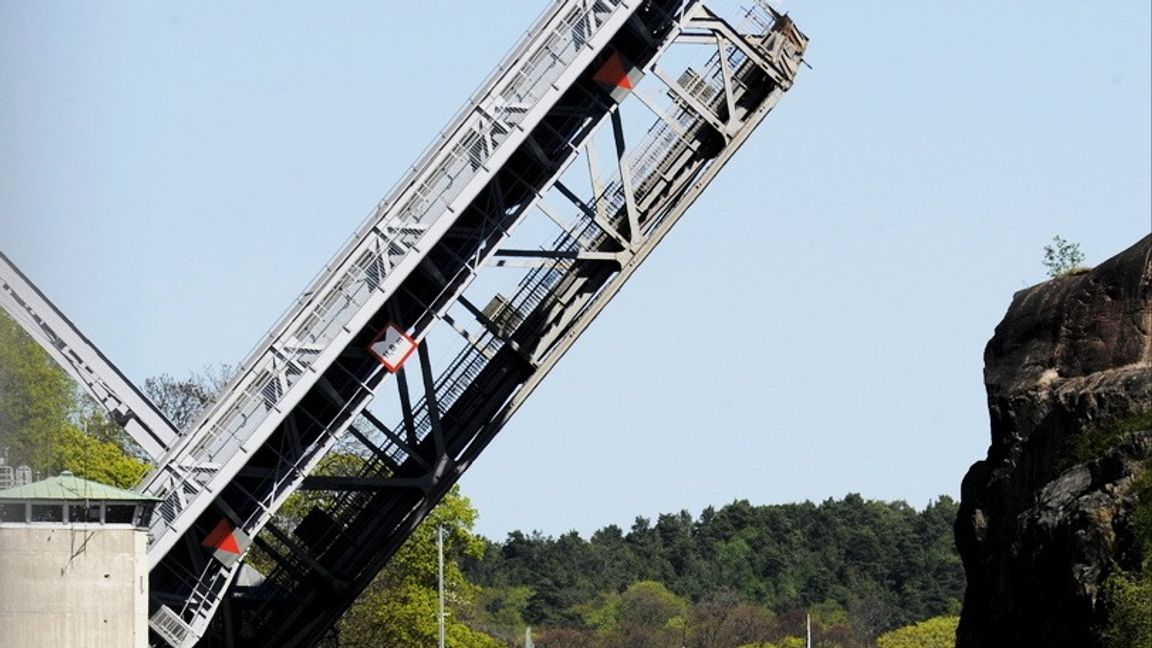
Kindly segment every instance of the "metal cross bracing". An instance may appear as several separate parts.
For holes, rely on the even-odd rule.
[[[182,435],[4,259],[4,304],[95,397],[106,405],[158,462],[141,486],[163,500],[151,529],[152,641],[157,645],[225,644],[312,645],[318,642],[440,497],[454,483],[792,84],[807,41],[788,19],[760,4],[736,28],[692,0],[563,0],[553,4],[248,359],[205,414]],[[382,363],[368,350],[386,333],[412,345],[416,358]],[[301,519],[274,518],[281,504],[299,488],[324,492]],[[234,583],[250,541],[269,573],[259,585]],[[343,470],[307,476],[339,441]],[[395,391],[380,389],[391,372]]]
[[[151,532],[152,642],[158,645],[314,645],[326,633],[417,524],[453,484],[690,205],[793,82],[808,39],[787,19],[759,2],[735,28],[694,0],[562,0],[553,4],[248,359],[200,420],[179,435],[163,415],[2,256],[0,302],[128,431],[159,464],[141,485],[163,500]],[[285,499],[299,488],[323,492],[301,518],[274,517]],[[412,346],[416,359],[379,359],[369,351],[385,333]],[[250,538],[268,577],[235,582]],[[339,441],[339,469],[307,476]],[[378,414],[383,409],[400,420],[390,428]],[[380,389],[391,372],[395,393]],[[685,58],[676,47],[698,50]]]
[[[357,323],[311,386],[273,428],[152,570],[155,630],[172,644],[189,643],[206,631],[202,645],[313,645],[320,641],[431,508],[461,475],[665,235],[793,82],[808,41],[788,19],[762,6],[748,12],[739,28],[721,19],[698,2],[627,6],[628,15],[561,88],[560,94],[476,194],[390,292],[382,287],[390,269],[369,262],[359,282],[369,294],[384,294],[375,311]],[[213,559],[202,541],[223,523],[255,538],[251,550],[270,570],[259,584],[228,588],[240,564]],[[381,389],[390,373],[366,351],[379,332],[392,324],[418,340],[415,356],[394,372],[393,391]],[[274,517],[279,504],[296,489],[321,492],[300,518]],[[319,475],[306,476],[335,444],[344,457],[355,458]],[[275,410],[287,386],[256,393],[266,408]],[[221,604],[228,610],[210,622]]]
[[[367,247],[372,254],[347,254],[361,274],[354,278],[331,272],[317,292],[337,290],[334,306],[354,301],[353,295],[382,296],[362,318],[340,327],[347,339],[305,347],[315,357],[294,371],[274,343],[269,377],[250,382],[260,390],[237,390],[255,403],[247,415],[279,416],[279,422],[247,449],[243,462],[217,490],[204,488],[213,498],[153,565],[152,582],[157,613],[152,627],[172,645],[187,644],[209,629],[205,642],[308,646],[318,642],[429,509],[451,486],[660,240],[793,81],[807,40],[787,19],[765,10],[749,13],[751,30],[735,28],[695,2],[684,6],[643,4],[628,10],[619,27],[596,48],[570,34],[588,58],[564,85],[549,84],[563,90],[497,168],[469,161],[460,169],[486,173],[485,183],[433,242],[415,246],[422,256],[402,271],[403,258],[388,268],[387,247]],[[259,587],[249,589],[211,629],[209,623],[239,565],[213,559],[202,543],[222,522],[255,538],[255,550],[273,568]],[[365,350],[377,333],[393,323],[420,341],[416,357],[395,373],[393,403],[400,421],[390,426],[366,408],[389,373]],[[289,530],[272,520],[279,503],[298,487],[330,493]],[[355,472],[304,477],[345,430],[343,450],[363,458]],[[430,349],[438,320],[459,334],[460,350],[437,370]],[[670,73],[665,67],[674,45],[711,48],[700,64]],[[517,273],[509,298],[474,279],[490,266]],[[657,116],[654,125],[638,128],[628,119],[638,104]],[[607,140],[612,154],[606,170],[598,167],[597,140]],[[284,404],[286,393],[309,377],[312,384],[293,404]],[[558,234],[541,239],[529,216],[553,225]],[[169,473],[189,468],[219,475],[222,468],[198,465],[164,466]],[[183,503],[166,525],[188,518],[191,507]],[[209,448],[219,437],[209,434],[188,441]],[[471,137],[469,151],[496,152]],[[386,280],[406,271],[389,291]],[[226,396],[207,419],[225,409]],[[399,237],[418,229],[393,228]]]
[[[210,410],[182,436],[5,258],[0,266],[0,302],[96,399],[105,405],[159,464],[142,486],[164,499],[151,533],[154,644],[213,644],[311,645],[317,642],[630,276],[793,81],[807,40],[788,20],[762,5],[736,29],[697,2],[566,1],[553,4],[410,172],[247,360]],[[366,349],[389,328],[415,345],[416,359],[384,368]],[[258,586],[231,587],[250,539],[270,573]],[[300,487],[325,493],[302,519],[273,519],[283,501]],[[307,476],[339,439],[343,470]],[[677,45],[705,46],[703,57],[677,57]],[[399,422],[389,428],[373,410],[395,412]],[[511,271],[510,288],[486,278]],[[378,389],[393,370],[395,393]],[[596,150],[611,151],[603,168]],[[447,350],[433,358],[430,341]]]
[[[377,363],[356,350],[396,311],[410,334],[420,339],[437,319],[421,309],[443,310],[473,274],[461,270],[495,243],[522,211],[523,191],[504,190],[494,178],[509,163],[525,168],[521,175],[541,181],[549,171],[528,160],[529,147],[551,146],[552,130],[569,128],[574,118],[552,115],[552,107],[627,21],[647,11],[638,0],[569,0],[554,3],[449,126],[269,335],[267,342],[251,355],[211,409],[143,482],[145,490],[162,498],[153,526],[150,555],[158,631],[171,643],[184,644],[200,632],[218,604],[235,566],[202,561],[200,542],[222,519],[254,536],[325,451],[346,420],[363,406],[382,377]],[[407,292],[427,301],[425,306],[403,296]],[[174,616],[164,608],[170,604],[180,611]]]
[[[0,304],[45,351],[97,402],[104,407],[154,461],[162,457],[174,443],[179,434],[167,417],[122,374],[4,254],[0,253]]]
[[[148,492],[166,497],[152,531],[154,556],[163,556],[174,544],[189,514],[196,515],[210,504],[212,494],[231,478],[232,468],[264,441],[288,411],[313,387],[319,376],[407,278],[489,182],[497,169],[521,146],[570,82],[635,10],[636,0],[571,0],[555,3],[420,159],[406,178],[398,184],[248,358],[214,404],[143,483]]]

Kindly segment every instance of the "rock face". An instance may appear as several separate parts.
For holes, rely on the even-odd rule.
[[[1104,646],[1099,634],[1105,611],[1099,601],[1100,586],[1113,568],[1135,569],[1141,561],[1133,536],[1131,515],[1136,503],[1133,484],[1152,456],[1152,431],[1117,434],[1117,424],[1152,411],[1152,240],[1150,236],[1091,271],[1056,279],[1018,292],[985,351],[985,377],[991,421],[991,443],[987,458],[973,465],[963,481],[961,506],[956,524],[956,538],[968,582],[958,635],[958,648],[1049,646]]]

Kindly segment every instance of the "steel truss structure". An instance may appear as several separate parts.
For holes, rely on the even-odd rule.
[[[101,404],[154,461],[160,459],[180,435],[167,417],[123,375],[19,269],[0,252],[0,304],[60,366],[93,398]]]
[[[162,499],[151,528],[152,643],[157,646],[230,645],[309,646],[318,644],[418,524],[459,478],[793,84],[808,41],[789,19],[759,2],[732,24],[696,0],[559,0],[553,4],[269,334],[197,422],[177,437],[160,429],[151,448],[160,458],[141,488]],[[276,515],[287,498],[299,491],[313,491],[307,512],[295,518]],[[246,555],[269,570],[260,579],[236,579]],[[326,455],[339,458],[315,470]]]

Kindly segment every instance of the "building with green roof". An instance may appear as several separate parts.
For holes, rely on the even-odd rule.
[[[67,470],[60,475],[29,484],[0,491],[0,522],[114,524],[131,524],[146,529],[157,499],[151,496],[77,477]]]
[[[148,595],[147,527],[157,500],[151,496],[98,483],[65,472],[58,476],[0,491],[0,624],[4,644],[26,648],[66,646],[80,648],[115,646],[147,647]]]

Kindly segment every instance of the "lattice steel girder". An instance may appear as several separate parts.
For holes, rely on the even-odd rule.
[[[289,534],[293,547],[277,547],[278,538],[257,550],[275,566],[260,587],[245,590],[234,626],[247,629],[235,641],[297,646],[315,645],[355,599],[420,521],[474,460],[667,233],[790,86],[808,41],[787,18],[766,10],[755,15],[753,34],[744,32],[689,4],[647,57],[632,59],[646,76],[664,82],[663,109],[652,95],[635,103],[657,110],[658,122],[647,130],[630,129],[625,109],[630,102],[590,84],[579,86],[603,111],[580,137],[567,140],[576,154],[589,157],[587,176],[577,185],[581,165],[563,166],[562,180],[535,185],[530,201],[531,212],[516,222],[522,233],[537,219],[560,233],[534,247],[517,242],[518,234],[500,238],[485,257],[505,256],[488,272],[515,272],[515,292],[509,297],[472,285],[467,294],[443,305],[462,307],[450,330],[471,332],[458,340],[460,351],[436,371],[427,339],[421,341],[418,356],[396,374],[393,409],[398,422],[390,428],[368,414],[345,424],[355,432],[341,440],[341,456],[357,458],[339,471],[303,479],[302,489],[331,491],[329,498],[319,498]],[[709,35],[714,52],[699,69],[684,71],[689,85],[654,71],[667,49],[678,44],[699,47],[701,33]],[[413,316],[448,319],[448,312],[430,307],[404,309],[397,301],[390,320],[410,327]],[[603,133],[617,154],[607,174],[592,162],[595,138]],[[515,269],[501,260],[534,260],[532,267]],[[780,68],[792,71],[783,84],[775,81]],[[406,371],[419,370],[419,380],[409,384]],[[222,623],[211,636],[226,640]],[[387,389],[375,389],[376,400],[384,400]],[[466,271],[478,273],[482,265],[473,262]],[[556,202],[570,206],[563,214],[555,207]]]
[[[190,534],[198,538],[213,535],[222,523],[251,536],[259,531],[365,405],[384,376],[379,365],[363,349],[378,331],[396,321],[412,336],[420,340],[470,283],[479,267],[521,218],[534,197],[571,163],[571,143],[586,134],[590,118],[606,108],[585,90],[573,91],[573,84],[589,71],[603,50],[635,11],[654,24],[671,25],[670,19],[654,5],[598,0],[594,3],[565,2],[528,38],[536,45],[518,48],[522,55],[493,88],[505,100],[513,89],[549,83],[526,112],[516,112],[520,134],[500,132],[507,149],[497,149],[484,159],[496,166],[487,169],[477,157],[455,158],[465,166],[452,168],[458,173],[473,172],[468,187],[485,180],[470,198],[463,191],[444,206],[449,217],[433,220],[412,252],[395,262],[359,250],[391,252],[394,246],[382,246],[377,225],[365,230],[366,238],[351,246],[349,271],[329,272],[333,280],[303,297],[309,308],[298,309],[254,364],[249,363],[190,439],[145,483],[165,493],[150,552],[158,634],[179,618],[189,629],[183,636],[163,635],[167,644],[191,643],[209,621],[238,565],[199,562],[196,543],[177,541]],[[301,340],[301,328],[329,330],[339,325],[332,337]],[[291,353],[304,348],[319,349],[307,364]],[[402,371],[395,382],[401,393],[408,389]],[[182,601],[177,612],[159,605],[169,601]],[[437,183],[437,202],[451,197]],[[339,307],[350,319],[329,316]],[[546,64],[557,71],[544,75],[539,69]],[[638,61],[650,55],[637,48]],[[435,169],[445,168],[434,156]]]
[[[151,561],[154,565],[175,544],[176,539],[205,508],[313,386],[316,377],[326,369],[413,271],[426,263],[425,257],[518,148],[574,79],[637,8],[636,0],[599,0],[595,2],[557,2],[472,101],[392,196],[381,204],[369,220],[270,334],[270,343],[250,356],[217,402],[143,482],[144,490],[164,499],[152,529]],[[509,100],[523,101],[532,98],[526,108]],[[478,142],[500,142],[494,149]],[[412,330],[418,338],[425,331]]]
[[[269,343],[255,351],[205,415],[142,483],[144,490],[165,499],[152,530],[151,562],[156,564],[238,470],[311,389],[315,381],[427,257],[440,238],[448,232],[497,171],[516,152],[571,83],[635,11],[638,0],[567,1],[555,3],[403,181],[378,208],[269,335]]]
[[[151,458],[156,459],[164,455],[178,437],[178,432],[169,420],[104,356],[6,256],[0,253],[0,304],[27,333],[94,399],[102,405]]]

